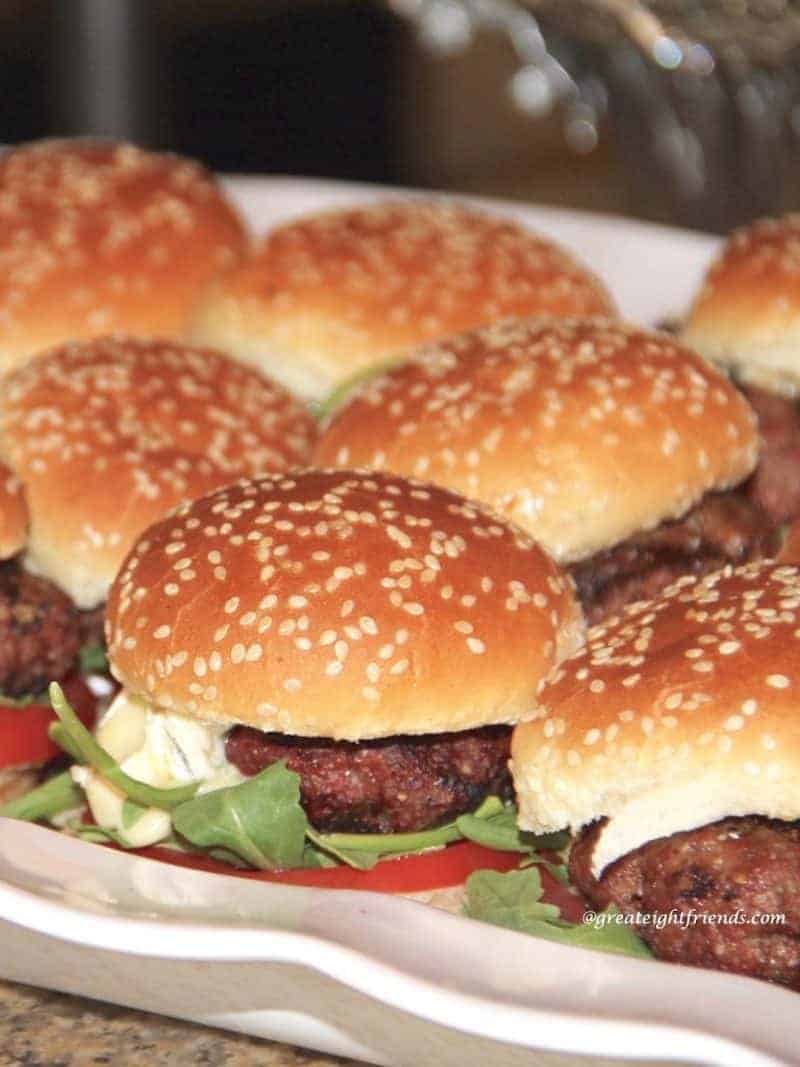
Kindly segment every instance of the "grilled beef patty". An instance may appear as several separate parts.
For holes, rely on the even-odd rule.
[[[800,822],[783,822],[755,816],[725,819],[694,830],[651,841],[610,865],[598,880],[591,872],[592,855],[603,823],[596,823],[581,833],[573,846],[568,864],[572,880],[599,910],[615,904],[623,913],[665,917],[660,928],[653,920],[638,925],[637,931],[661,959],[764,978],[800,990]],[[778,922],[760,917],[783,916]],[[672,910],[685,918],[679,922]]]
[[[511,788],[508,766],[511,727],[495,726],[454,733],[396,737],[355,743],[322,739],[307,739],[264,733],[250,727],[236,726],[226,740],[227,759],[248,777],[281,760],[301,777],[301,801],[313,827],[326,832],[407,832],[435,827],[476,808],[490,793],[509,797]]]

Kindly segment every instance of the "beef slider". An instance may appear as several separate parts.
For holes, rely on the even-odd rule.
[[[316,462],[327,465],[355,465],[429,478],[484,502],[531,533],[558,561],[570,568],[589,619],[595,621],[632,600],[657,592],[681,573],[697,573],[771,552],[769,518],[732,492],[755,468],[758,446],[755,417],[749,405],[728,379],[670,336],[602,319],[532,319],[508,321],[420,349],[409,361],[364,385],[328,422],[314,452]]]
[[[800,680],[800,568],[763,561],[677,581],[661,597],[627,608],[620,618],[590,629],[585,649],[566,662],[541,692],[535,720],[516,729],[512,742],[512,769],[523,827],[541,833],[568,826],[577,837],[570,860],[571,877],[599,909],[613,903],[636,918],[639,932],[662,958],[762,977],[800,989],[800,723],[796,712]]]
[[[215,347],[259,368],[299,396],[323,402],[336,387],[423,344],[511,316],[545,314],[559,317],[580,314],[616,315],[615,304],[600,281],[560,246],[510,219],[445,200],[418,198],[374,201],[303,216],[270,230],[245,261],[210,285],[195,305],[189,336],[198,343]]]
[[[800,385],[800,215],[792,214],[781,217],[762,219],[735,231],[723,244],[693,302],[682,331],[683,341],[731,374],[757,413],[762,444],[759,466],[746,488],[751,498],[777,525],[800,517],[800,414],[797,403]]]
[[[61,681],[74,666],[81,646],[101,644],[103,607],[110,584],[134,539],[150,523],[184,500],[246,474],[285,469],[307,460],[316,427],[302,405],[258,373],[216,353],[168,341],[114,336],[51,349],[5,377],[0,401],[0,519],[0,581],[0,691],[13,698],[39,696],[51,681]],[[12,742],[0,741],[0,767],[12,765],[0,784],[4,797],[19,785],[19,730]],[[27,764],[48,748],[44,722],[27,714],[41,744],[25,747],[24,786],[32,784]]]
[[[300,776],[301,797],[311,824],[319,829],[385,833],[427,829],[475,809],[488,794],[508,794],[507,762],[510,725],[529,711],[540,681],[583,639],[583,621],[570,581],[530,536],[473,502],[440,487],[385,474],[310,470],[241,481],[191,503],[151,528],[139,539],[114,583],[109,600],[109,658],[123,688],[97,731],[102,745],[107,730],[111,744],[121,716],[137,717],[136,752],[125,752],[139,770],[153,764],[140,753],[164,731],[203,738],[182,751],[208,753],[206,781],[218,773],[252,776],[280,761]],[[97,820],[122,817],[105,805],[106,785],[87,777],[86,791]]]
[[[625,915],[668,916],[677,912],[691,916],[691,912],[723,917],[718,921],[662,922],[640,927],[641,934],[659,958],[759,977],[800,989],[800,824],[750,816],[723,819],[697,829],[650,841],[611,864],[598,879],[592,871],[592,854],[602,826],[598,823],[581,832],[570,853],[569,872],[572,881],[599,910],[615,904]],[[761,922],[761,915],[781,917],[779,922]]]
[[[121,332],[177,339],[184,336],[190,314],[201,290],[219,273],[239,262],[247,253],[248,235],[234,208],[211,174],[196,162],[171,154],[150,152],[128,143],[88,138],[55,138],[19,145],[3,153],[0,164],[0,373],[5,375],[53,345]]]
[[[315,428],[312,418],[297,400],[258,373],[215,352],[169,341],[116,335],[54,348],[6,377],[0,399],[0,454],[24,492],[25,520],[17,525],[19,535],[4,556],[23,550],[26,566],[59,586],[82,611],[91,612],[103,604],[111,583],[131,544],[145,527],[182,502],[243,475],[286,469],[307,461]],[[85,616],[86,629],[97,631],[96,618]]]

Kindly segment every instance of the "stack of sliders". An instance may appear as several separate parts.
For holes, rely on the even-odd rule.
[[[4,800],[30,786],[53,751],[45,730],[52,715],[41,695],[51,680],[61,680],[77,669],[80,647],[102,642],[102,608],[109,587],[130,546],[145,527],[180,503],[240,476],[288,468],[307,461],[315,430],[312,418],[298,402],[256,372],[217,354],[173,342],[116,337],[66,345],[39,356],[7,377],[0,392],[0,454],[10,470],[3,481],[0,580],[0,795]],[[73,682],[69,691],[88,716],[93,705],[80,683]]]
[[[247,250],[247,234],[237,214],[211,176],[198,163],[173,155],[149,152],[130,144],[107,141],[53,139],[28,144],[4,153],[0,159],[0,374],[18,366],[40,351],[59,343],[119,332],[173,338],[183,337],[197,294],[221,271],[237,263]]]
[[[570,877],[598,911],[614,904],[620,914],[603,917],[635,928],[660,958],[765,978],[800,990],[800,791],[798,784],[800,729],[795,692],[800,682],[800,570],[792,566],[763,562],[678,580],[662,597],[630,607],[622,616],[590,631],[586,647],[562,666],[540,693],[533,719],[516,730],[512,747],[512,764],[522,826],[538,833],[568,826],[576,836],[569,859]],[[507,898],[508,915],[516,905]]]
[[[201,498],[150,528],[135,545],[111,589],[107,618],[109,657],[123,688],[90,738],[56,693],[54,702],[62,721],[55,733],[81,765],[71,772],[87,798],[94,822],[73,825],[73,832],[126,847],[168,846],[153,854],[193,863],[201,853],[264,869],[267,875],[330,885],[331,870],[360,868],[361,887],[376,887],[374,864],[381,857],[378,888],[415,889],[461,882],[472,866],[515,867],[527,848],[517,841],[507,768],[511,724],[529,715],[543,681],[583,640],[583,623],[569,580],[529,536],[480,506],[445,489],[385,474],[311,470],[244,481]],[[470,842],[502,841],[500,852]],[[410,865],[395,856],[424,853]],[[47,785],[37,795],[48,801]]]
[[[762,446],[760,463],[746,490],[754,501],[777,525],[800,518],[800,410],[797,403],[800,390],[800,214],[774,219],[763,219],[731,234],[711,267],[689,313],[683,332],[685,342],[729,372],[758,415]]]
[[[651,597],[683,573],[700,573],[776,552],[778,540],[769,517],[736,488],[755,468],[758,451],[756,423],[748,403],[721,373],[668,335],[600,319],[539,319],[503,322],[423,347],[405,362],[366,383],[329,418],[314,452],[317,464],[364,467],[430,479],[481,500],[531,533],[572,575],[588,621],[595,622],[635,600]]]
[[[513,315],[615,315],[614,304],[600,281],[558,246],[505,218],[450,203],[419,199],[382,202],[335,210],[291,222],[270,232],[249,258],[211,284],[195,306],[190,337],[259,367],[301,397],[320,403],[343,383],[424,343]]]

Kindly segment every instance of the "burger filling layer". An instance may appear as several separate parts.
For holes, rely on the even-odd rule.
[[[800,409],[796,400],[772,393],[754,386],[739,383],[739,387],[757,414],[762,447],[758,468],[745,485],[745,490],[749,497],[769,518],[774,525],[789,522],[800,516]]]
[[[508,765],[511,727],[495,726],[449,734],[395,737],[356,743],[266,734],[249,727],[236,726],[226,739],[227,758],[246,776],[252,776],[280,760],[300,776],[301,800],[312,827],[323,832],[376,833],[400,833],[432,828],[475,809],[487,795],[510,798],[511,786]]]
[[[6,697],[19,698],[40,694],[52,679],[61,679],[72,669],[82,643],[81,615],[70,599],[50,582],[26,572],[16,560],[0,562],[0,690]]]
[[[800,822],[786,822],[755,816],[722,819],[696,829],[653,840],[620,858],[596,876],[592,859],[605,823],[597,822],[582,832],[571,849],[569,865],[571,879],[599,910],[615,904],[625,915],[636,917],[637,932],[662,959],[761,977],[800,989]]]
[[[661,524],[654,530],[637,535],[614,547],[573,565],[570,569],[588,624],[594,624],[620,611],[626,604],[654,597],[681,575],[709,573],[728,565],[774,556],[779,548],[779,538],[774,524],[768,514],[741,491],[709,494],[681,520]]]
[[[200,781],[200,794],[242,783],[280,761],[299,776],[301,803],[311,826],[317,831],[351,833],[404,833],[434,828],[475,810],[487,796],[510,799],[511,784],[508,766],[511,727],[496,726],[450,734],[398,737],[354,743],[266,734],[249,727],[200,722],[151,708],[146,702],[120,691],[95,731],[97,741],[131,778],[164,789]],[[94,819],[99,826],[117,833],[129,847],[141,847],[166,839],[171,833],[170,814],[154,808],[130,821],[124,793],[90,767],[74,767],[73,778],[84,789]]]

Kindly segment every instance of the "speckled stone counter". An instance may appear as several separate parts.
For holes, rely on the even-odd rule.
[[[364,1067],[355,1061],[330,1057],[304,1050],[119,1007],[0,981],[0,1066],[23,1065],[27,1067],[87,1067],[92,1064],[132,1065],[184,1067],[207,1064],[211,1067],[301,1067]]]

